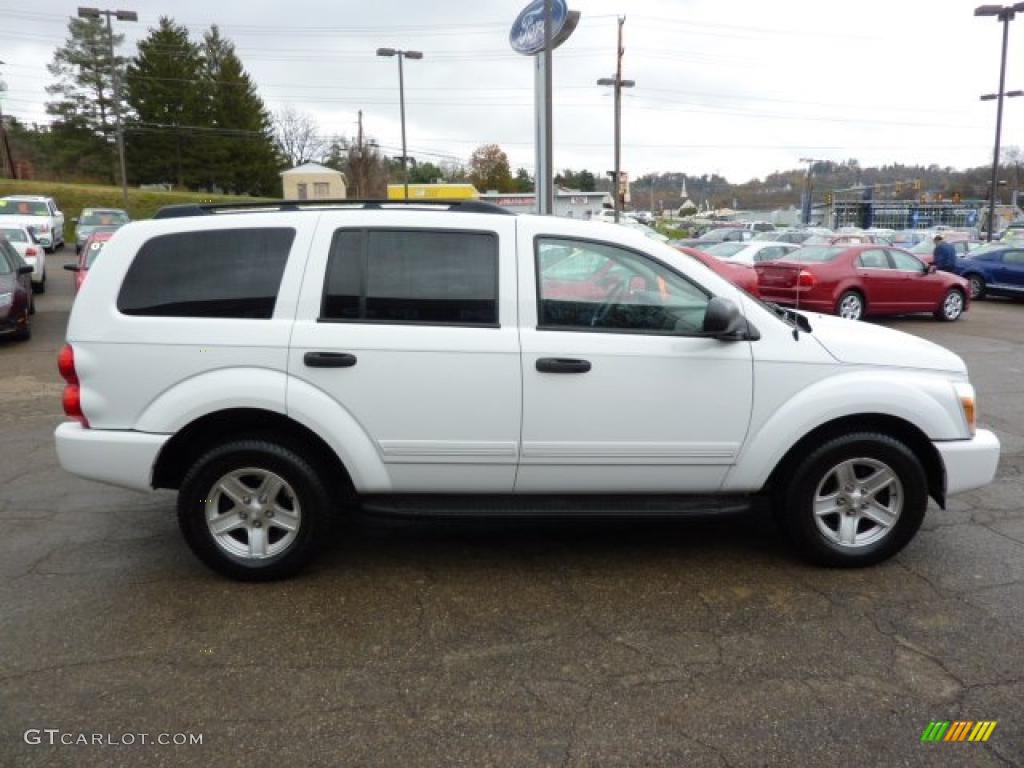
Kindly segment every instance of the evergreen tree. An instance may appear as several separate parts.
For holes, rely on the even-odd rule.
[[[117,174],[113,93],[113,66],[123,71],[125,59],[116,53],[123,41],[123,35],[115,34],[113,38],[115,56],[111,58],[106,26],[101,19],[71,18],[68,37],[64,45],[56,49],[48,70],[58,81],[47,87],[47,92],[56,99],[46,104],[47,113],[55,117],[51,132],[61,140],[53,143],[60,156],[52,159],[55,165],[68,168],[73,175],[115,179]]]
[[[200,47],[190,40],[187,29],[167,17],[161,17],[158,24],[138,46],[138,53],[129,63],[126,74],[126,99],[135,114],[129,143],[129,170],[139,182],[173,182],[179,186],[202,186],[209,183],[208,165],[212,122],[210,90]]]
[[[234,44],[221,36],[215,24],[205,33],[203,43],[204,71],[209,87],[211,123],[216,132],[207,137],[203,144],[208,148],[208,187],[216,186],[230,193],[272,196],[279,192],[278,168],[280,163],[274,143],[272,118],[259,95],[255,85],[236,54]]]

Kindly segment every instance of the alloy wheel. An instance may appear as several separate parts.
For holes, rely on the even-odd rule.
[[[818,530],[826,540],[842,548],[859,548],[871,545],[885,538],[892,530],[898,521],[903,508],[905,496],[902,484],[895,471],[884,462],[867,457],[844,460],[827,471],[816,489],[813,504],[814,517]]]
[[[852,320],[859,320],[863,312],[863,303],[859,296],[855,294],[848,294],[842,298],[839,308],[839,314],[841,318]]]
[[[205,520],[211,536],[218,547],[233,558],[244,560],[260,560],[274,557],[285,551],[295,540],[302,522],[302,511],[297,496],[286,480],[269,470],[254,468],[243,468],[224,475],[211,488],[205,500]]]
[[[949,292],[943,301],[943,313],[947,320],[956,320],[962,314],[964,302],[962,295],[958,291],[954,290]]]

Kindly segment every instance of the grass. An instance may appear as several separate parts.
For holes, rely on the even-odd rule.
[[[86,207],[100,207],[123,208],[122,188],[115,186],[80,184],[71,184],[41,181],[23,181],[0,178],[0,197],[19,194],[51,196],[55,198],[65,216],[65,241],[74,245],[75,227],[70,219],[79,217],[82,209]],[[128,188],[128,213],[133,220],[149,218],[161,207],[174,204],[196,202],[242,202],[259,199],[255,198],[221,195],[214,195],[196,192],[176,192],[146,191]]]

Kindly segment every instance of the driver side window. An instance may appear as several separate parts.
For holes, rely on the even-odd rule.
[[[662,264],[639,253],[608,244],[551,237],[538,239],[536,246],[539,329],[654,334],[690,334],[701,331],[709,297],[704,291]]]

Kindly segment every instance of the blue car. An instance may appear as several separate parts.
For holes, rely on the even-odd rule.
[[[979,299],[989,294],[1016,297],[1024,297],[1024,242],[1010,243],[994,243],[970,252],[963,258],[958,260],[955,266],[956,273],[968,280],[972,299]]]

